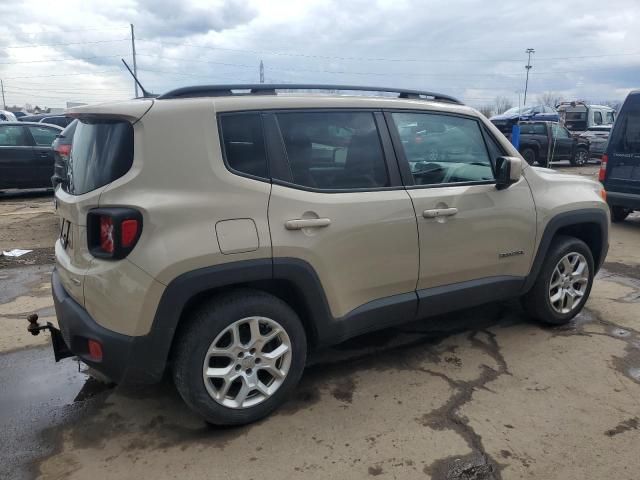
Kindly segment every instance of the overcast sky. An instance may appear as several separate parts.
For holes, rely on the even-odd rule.
[[[535,48],[530,78],[528,104],[543,92],[552,91],[566,99],[619,100],[631,89],[640,87],[640,2],[636,0],[581,0],[495,1],[481,0],[401,1],[342,0],[338,1],[168,0],[0,0],[0,78],[4,80],[7,105],[30,103],[54,107],[65,106],[66,101],[95,102],[133,97],[133,83],[119,59],[131,60],[130,23],[135,25],[139,77],[147,89],[157,93],[188,84],[259,82],[259,61],[264,60],[266,82],[355,84],[414,88],[451,94],[474,106],[490,104],[497,95],[505,95],[516,104],[525,82],[526,48]]]

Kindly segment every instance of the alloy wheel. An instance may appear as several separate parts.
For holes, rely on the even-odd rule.
[[[291,365],[291,342],[287,333],[277,321],[264,317],[255,316],[241,319],[226,327],[212,342],[205,356],[203,368],[203,379],[208,393],[217,402],[226,407],[237,409],[249,408],[259,404],[271,397],[280,387],[286,378]]]
[[[586,259],[582,254],[575,252],[571,252],[563,257],[557,264],[553,271],[550,281],[549,288],[549,300],[552,307],[557,313],[564,314],[572,312],[580,303],[586,292],[590,277],[589,267]]]

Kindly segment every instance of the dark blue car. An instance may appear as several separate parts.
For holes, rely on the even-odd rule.
[[[491,117],[490,120],[504,135],[510,135],[512,130],[513,125],[519,121],[544,121],[559,122],[559,116],[556,110],[548,106],[538,105],[539,106],[521,107],[514,107],[501,114]]]

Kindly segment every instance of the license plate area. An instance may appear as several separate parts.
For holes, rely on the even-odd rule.
[[[70,245],[71,239],[71,222],[65,219],[61,219],[61,224],[59,238],[62,246],[66,251]]]

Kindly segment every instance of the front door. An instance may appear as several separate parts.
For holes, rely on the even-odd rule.
[[[271,155],[273,183],[268,212],[274,259],[290,257],[303,260],[315,271],[323,288],[333,318],[347,323],[356,309],[395,304],[402,308],[380,320],[382,325],[411,320],[415,312],[419,257],[415,215],[410,197],[402,185],[382,114],[369,111],[300,111],[278,112],[269,115],[270,130],[280,151]],[[360,325],[352,325],[351,332],[356,333]]]
[[[33,158],[33,148],[30,142],[30,138],[24,126],[20,125],[4,125],[0,124],[0,189],[15,188],[26,188],[31,186],[32,175],[31,170]]]
[[[420,300],[419,315],[424,316],[452,309],[450,293],[456,292],[456,307],[465,306],[508,296],[519,289],[530,267],[535,240],[536,214],[530,190],[524,178],[505,190],[496,190],[493,166],[496,158],[504,153],[477,119],[451,115],[416,112],[394,112],[386,114],[399,155],[400,166],[416,211],[420,246],[420,269],[417,289]],[[460,295],[460,291],[467,291],[468,295]]]

